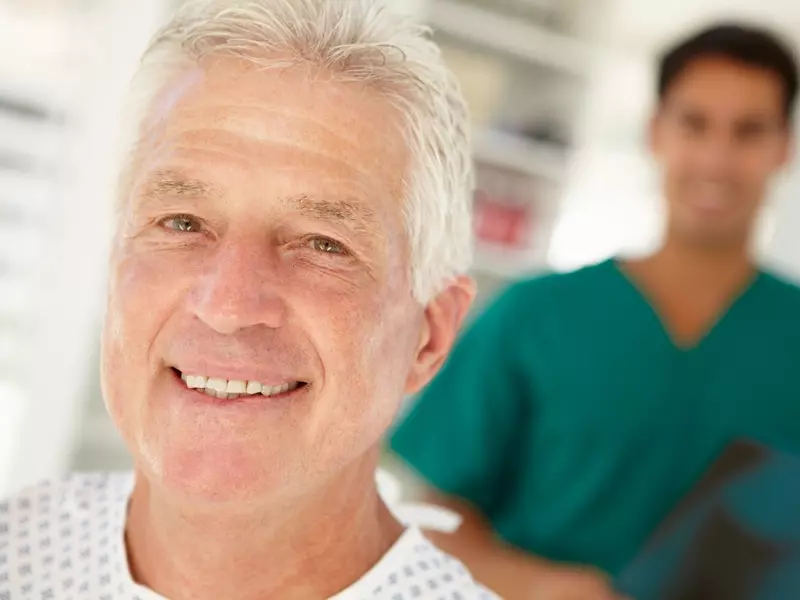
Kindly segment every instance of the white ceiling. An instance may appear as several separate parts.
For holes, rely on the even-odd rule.
[[[615,0],[607,24],[607,40],[621,42],[626,46],[652,50],[663,45],[676,35],[680,35],[709,21],[720,19],[746,19],[777,28],[785,35],[796,38],[800,37],[800,2],[795,0],[677,0]]]

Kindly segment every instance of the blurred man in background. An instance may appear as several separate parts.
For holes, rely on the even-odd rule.
[[[650,148],[661,167],[669,218],[662,250],[643,260],[611,260],[570,274],[549,276],[517,284],[502,295],[461,340],[447,365],[393,436],[392,448],[428,482],[430,500],[461,512],[466,522],[454,536],[440,535],[436,540],[464,560],[478,577],[509,599],[591,600],[617,597],[610,581],[634,557],[653,530],[730,441],[741,436],[800,450],[800,318],[800,290],[755,265],[749,252],[758,216],[772,178],[791,157],[793,114],[798,84],[797,66],[791,51],[767,31],[726,24],[708,29],[667,52],[659,64],[658,105],[650,126]]]
[[[423,30],[369,0],[203,0],[186,4],[150,44],[133,87],[134,113],[128,159],[122,173],[102,353],[103,396],[135,462],[135,475],[86,475],[40,486],[0,504],[0,598],[5,600],[134,599],[212,600],[417,598],[487,600],[495,596],[477,585],[460,564],[434,547],[416,528],[404,529],[376,490],[375,473],[383,437],[405,395],[420,390],[440,367],[472,299],[470,220],[472,177],[466,105],[454,77]]]

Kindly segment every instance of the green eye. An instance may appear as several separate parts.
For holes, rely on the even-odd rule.
[[[171,217],[163,221],[163,225],[168,229],[178,232],[187,233],[194,233],[199,232],[201,228],[197,220],[189,216],[178,216],[174,217]]]
[[[327,238],[314,238],[311,242],[312,248],[316,251],[328,254],[346,254],[346,251],[343,246],[334,241]]]

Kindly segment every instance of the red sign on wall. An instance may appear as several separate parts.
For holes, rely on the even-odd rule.
[[[508,248],[519,249],[524,248],[528,243],[528,239],[531,226],[531,205],[523,205],[516,203],[505,202],[480,190],[476,194],[474,202],[474,220],[475,234],[479,242]]]

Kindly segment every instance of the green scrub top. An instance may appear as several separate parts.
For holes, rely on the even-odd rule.
[[[598,566],[612,575],[618,574],[638,551],[651,533],[731,440],[744,437],[800,453],[800,288],[762,271],[698,345],[688,350],[676,347],[652,306],[612,260],[568,274],[550,275],[514,284],[466,331],[441,372],[393,433],[390,447],[434,487],[468,501],[481,510],[503,538],[521,548],[552,560]]]

